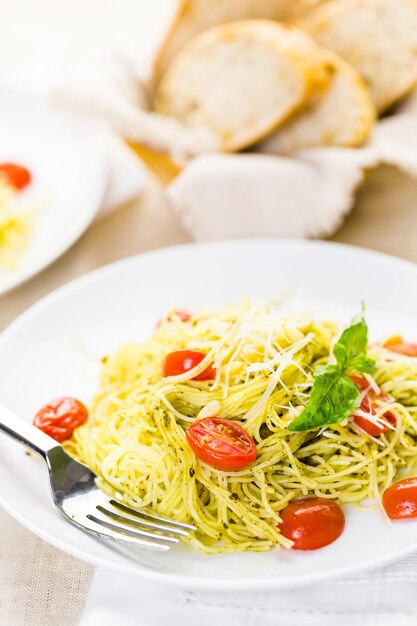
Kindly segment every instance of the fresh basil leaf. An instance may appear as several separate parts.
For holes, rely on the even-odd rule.
[[[322,373],[316,378],[309,402],[304,410],[287,428],[291,431],[296,431],[301,432],[319,428],[325,425],[339,423],[352,414],[360,399],[360,394],[357,387],[350,377],[344,374],[338,374],[334,369]]]
[[[376,371],[376,365],[375,360],[369,357],[361,355],[358,355],[350,361],[348,369],[371,374]]]
[[[337,365],[329,364],[331,365],[319,365],[315,368],[314,373],[314,377],[316,378],[324,375],[328,373],[332,373],[335,375],[340,374],[339,369]]]
[[[332,424],[339,423],[352,414],[358,403],[360,394],[355,384],[347,374],[351,371],[373,373],[377,368],[374,360],[367,356],[368,329],[362,314],[353,320],[350,326],[345,329],[334,346],[333,353],[337,364],[322,365],[317,367],[314,373],[315,379],[309,402],[303,411],[289,426],[289,430],[301,432]]]
[[[334,346],[333,353],[342,373],[348,369],[356,369],[360,371],[370,371],[371,364],[372,360],[367,358],[368,334],[368,329],[363,316],[353,319],[351,325],[344,330],[341,336]],[[365,369],[361,368],[365,365]]]

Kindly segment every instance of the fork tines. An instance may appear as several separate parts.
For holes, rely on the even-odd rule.
[[[191,531],[197,530],[195,526],[181,522],[174,521],[169,519],[142,511],[132,509],[112,498],[104,506],[100,504],[96,506],[94,513],[86,516],[89,521],[98,526],[95,532],[113,539],[134,543],[161,550],[168,550],[172,544],[178,543],[180,537],[187,537]]]

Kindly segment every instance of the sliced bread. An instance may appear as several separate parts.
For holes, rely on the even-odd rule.
[[[279,154],[289,154],[301,149],[310,147],[327,146],[355,147],[363,144],[367,139],[372,128],[375,117],[375,109],[369,89],[356,71],[347,63],[335,54],[323,49],[323,54],[327,62],[333,66],[334,72],[329,89],[325,93],[318,102],[295,115],[285,124],[272,135],[264,140],[259,147],[260,152]]]
[[[329,85],[332,69],[323,57],[319,48],[309,36],[296,28],[276,22],[259,20],[246,20],[216,27],[198,36],[175,57],[160,82],[154,100],[154,108],[157,112],[173,117],[189,126],[206,128],[218,137],[221,149],[228,151],[236,151],[260,140],[284,122],[293,112],[325,90]]]
[[[351,64],[363,77],[369,85],[378,111],[385,110],[410,91],[417,82],[417,0],[332,0],[312,11],[301,24],[321,45],[334,51]]]
[[[298,2],[308,2],[312,0],[179,0],[177,10],[173,18],[172,22],[155,58],[154,67],[154,72],[157,78],[163,73],[171,59],[194,37],[204,31],[214,26],[243,19],[262,19],[285,20],[291,17],[294,5]]]

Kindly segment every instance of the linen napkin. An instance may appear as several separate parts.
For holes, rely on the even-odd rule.
[[[137,197],[145,190],[147,182],[147,174],[146,169],[134,153],[118,135],[103,127],[100,132],[104,138],[104,143],[106,151],[108,163],[108,177],[107,186],[102,205],[98,217],[103,216],[122,206]]]
[[[367,170],[385,164],[396,166],[412,177],[417,177],[417,105],[415,112],[400,113],[379,122],[375,127],[372,138],[366,146],[357,149],[328,147],[304,150],[291,157],[255,153],[231,155],[205,154],[194,158],[168,188],[167,193],[184,225],[195,238],[200,240],[241,236],[266,235],[290,237],[327,237],[335,232],[354,205],[356,190],[364,180]]]
[[[294,589],[258,593],[236,592],[207,592],[177,588],[102,569],[97,569],[81,621],[80,626],[155,626],[194,626],[212,626],[216,624],[232,626],[278,626],[394,626],[414,626],[417,619],[417,554],[391,567],[351,578]]]
[[[110,59],[97,57],[80,69],[76,69],[54,91],[54,102],[59,105],[99,119],[115,132],[135,142],[172,158],[182,169],[166,190],[173,208],[188,231],[196,240],[264,235],[296,237],[322,237],[331,235],[340,225],[354,204],[356,191],[368,169],[386,163],[401,168],[410,176],[417,177],[417,95],[412,95],[395,114],[378,122],[369,143],[361,148],[316,148],[302,151],[290,157],[256,152],[241,154],[227,155],[216,152],[217,142],[210,132],[201,128],[190,129],[176,121],[151,112],[147,84],[139,75],[133,62],[125,57],[113,55]]]

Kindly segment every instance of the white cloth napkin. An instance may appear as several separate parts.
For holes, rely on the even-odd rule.
[[[194,158],[169,187],[167,192],[184,225],[195,238],[201,240],[242,236],[265,235],[292,237],[326,237],[335,232],[354,204],[356,190],[364,178],[367,170],[382,164],[394,165],[413,177],[417,177],[417,106],[415,112],[396,114],[377,123],[370,143],[361,149],[338,148],[321,148],[305,150],[291,158],[257,153],[232,155],[205,154]]]
[[[215,624],[233,626],[374,626],[415,626],[417,619],[417,555],[388,568],[367,575],[290,590],[259,593],[236,592],[230,593],[197,591],[190,589],[183,590],[163,584],[145,581],[138,578],[102,569],[97,570],[81,621],[80,626],[164,626],[211,626]]]
[[[105,138],[104,143],[107,152],[108,166],[108,178],[107,187],[100,212],[98,216],[104,215],[122,206],[136,197],[143,192],[146,187],[147,171],[135,154],[118,135],[104,128],[100,131]]]
[[[253,236],[320,237],[332,234],[338,227],[351,207],[353,191],[363,179],[365,168],[376,165],[378,160],[374,150],[364,150],[354,154],[352,150],[334,149],[306,151],[293,158],[256,154],[228,155],[207,154],[196,157],[166,191],[186,227],[196,239],[206,239]]]

